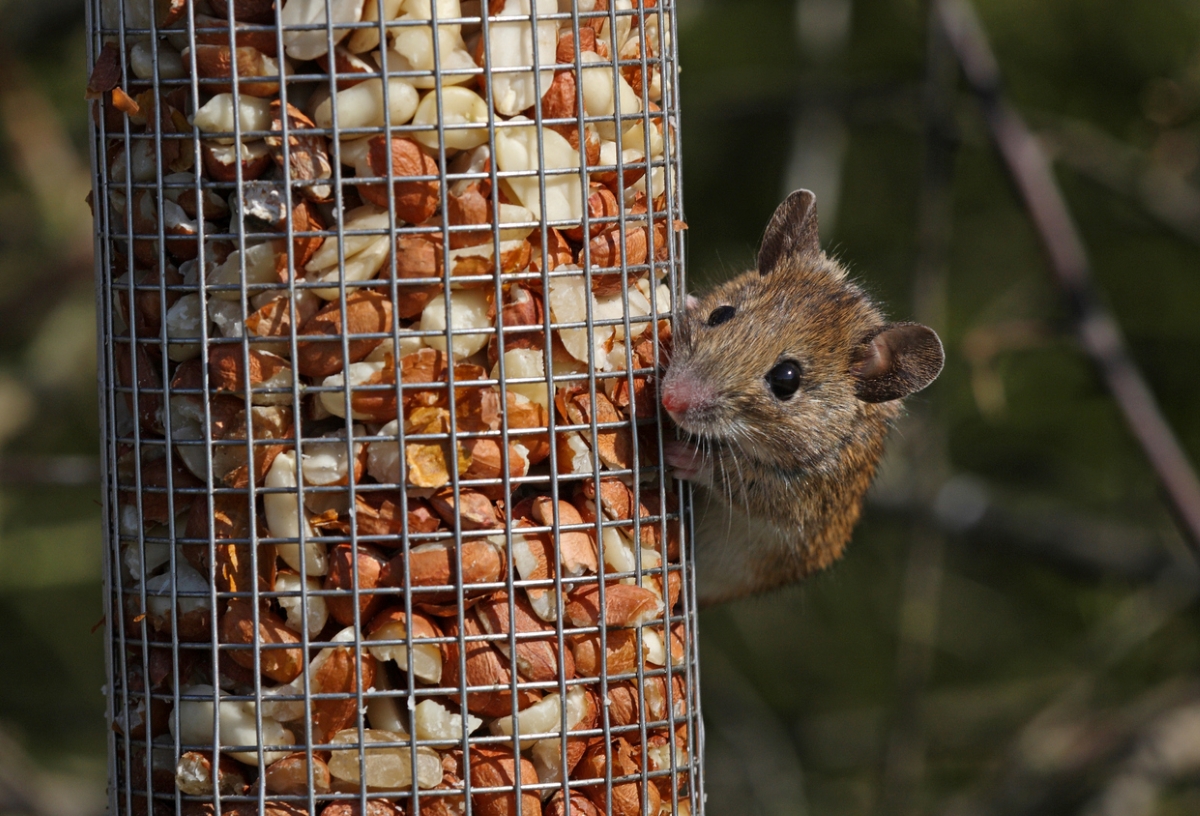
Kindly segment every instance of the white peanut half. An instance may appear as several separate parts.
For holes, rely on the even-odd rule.
[[[420,71],[429,72],[428,76],[410,78],[411,82],[418,88],[434,88],[437,80],[432,74],[437,67],[443,72],[442,81],[443,86],[460,84],[471,81],[478,69],[461,36],[461,26],[456,24],[442,24],[441,20],[461,17],[459,0],[437,0],[438,34],[438,50],[435,58],[431,26],[406,26],[393,29],[391,50],[386,54],[387,71]],[[432,20],[433,8],[430,0],[406,0],[401,20]],[[471,70],[472,74],[446,74],[444,71]],[[382,54],[379,60],[382,68]]]
[[[604,562],[609,571],[621,573],[635,572],[637,566],[635,552],[631,541],[614,527],[608,527],[603,530],[602,542]]]
[[[619,14],[623,11],[628,12],[633,8],[632,0],[613,0],[611,5],[618,13],[616,17],[616,31],[614,36],[609,20],[606,18],[602,20],[599,38],[604,40],[609,46],[610,53],[620,53],[629,37],[635,17],[628,14]]]
[[[263,494],[263,503],[267,526],[273,538],[299,538],[302,523],[305,537],[304,564],[306,576],[324,576],[328,568],[325,542],[314,540],[315,532],[307,518],[301,518],[295,492],[274,492]],[[276,457],[264,479],[264,487],[295,491],[297,486],[295,451],[285,451]],[[281,543],[276,545],[278,553],[285,563],[298,573],[302,572],[299,543]]]
[[[622,133],[630,128],[637,121],[626,118],[631,115],[641,113],[642,107],[640,98],[623,76],[618,75],[612,108],[600,115],[614,115],[616,111],[616,105],[619,101],[621,118],[620,129]],[[597,131],[602,139],[615,140],[619,123],[613,118],[596,122]]]
[[[359,54],[371,51],[379,45],[380,40],[378,26],[355,30],[347,41],[346,46],[351,53]],[[385,22],[395,20],[399,15],[405,0],[384,0],[383,18]],[[361,22],[377,22],[379,18],[379,5],[377,0],[365,0]]]
[[[541,701],[519,712],[514,726],[514,719],[511,715],[499,718],[492,722],[490,729],[494,736],[512,736],[515,730],[520,735],[540,735],[540,738],[547,739],[549,734],[560,734],[576,725],[586,713],[587,707],[586,696],[582,686],[573,686],[567,691],[566,702],[566,717],[565,730],[563,721],[561,698],[558,693],[547,694]],[[529,749],[537,740],[521,739],[522,749]]]
[[[642,652],[646,663],[656,666],[664,666],[666,662],[666,651],[661,634],[649,628],[642,628]]]
[[[306,266],[304,279],[308,281],[338,283],[339,277],[349,282],[371,279],[380,269],[390,253],[391,240],[387,234],[379,235],[344,235],[340,240],[336,237],[327,237]],[[364,205],[345,214],[344,231],[357,231],[361,230],[382,231],[388,228],[388,212],[372,205]],[[314,294],[326,300],[333,300],[339,298],[339,287],[332,287],[310,289]],[[345,264],[339,276],[339,243],[343,249]]]
[[[566,446],[565,454],[560,448],[559,459],[559,473],[586,474],[594,472],[595,464],[590,447],[579,432],[562,432],[562,437]]]
[[[502,242],[525,239],[537,229],[536,223],[537,219],[528,208],[514,204],[501,203],[499,212],[501,225],[500,238]],[[517,226],[504,227],[505,224],[521,225]],[[502,247],[502,257],[504,252]]]
[[[341,139],[339,147],[340,161],[343,166],[358,168],[358,167],[369,168],[368,160],[370,148],[370,135],[364,137],[351,139]]]
[[[460,150],[474,148],[487,142],[488,138],[487,124],[489,112],[486,101],[472,89],[456,86],[443,87],[440,97],[443,124],[447,127],[444,131],[446,148]],[[426,125],[428,129],[412,133],[413,138],[430,148],[436,148],[438,144],[437,124],[439,95],[435,92],[429,92],[421,99],[412,118],[413,125]],[[479,127],[461,129],[448,127],[457,125],[479,125]]]
[[[624,130],[621,140],[621,144],[624,149],[633,149],[644,152],[646,144],[644,125],[644,120],[638,119]],[[663,139],[658,120],[652,118],[650,132],[650,157],[656,158],[662,155],[664,147]]]
[[[306,620],[310,637],[315,637],[324,627],[328,618],[325,598],[318,595],[308,595],[306,604],[304,598],[299,595],[278,598],[278,603],[283,610],[287,627],[300,633]],[[275,592],[300,592],[301,588],[300,576],[290,572],[279,572],[276,577],[274,588]],[[317,577],[309,576],[306,582],[306,588],[309,592],[322,589],[322,581]]]
[[[542,130],[542,146],[545,165],[539,169],[537,128],[531,124],[498,129],[496,135],[496,160],[499,171],[508,172],[566,169],[579,169],[580,155],[563,136],[552,130]],[[545,176],[544,182],[547,211],[544,215],[547,220],[577,222],[582,219],[583,198],[580,179],[577,172]],[[503,182],[509,186],[520,202],[536,216],[541,215],[541,186],[539,176],[504,177]],[[512,122],[530,122],[526,117],[513,117]]]
[[[590,300],[593,320],[620,318],[623,313],[624,303],[619,294],[614,297],[618,302],[614,305],[611,298],[598,299],[589,291],[584,278],[580,276],[555,279],[551,281],[548,302],[554,323],[568,323],[585,322],[588,312],[588,301]],[[614,327],[595,325],[590,338],[586,327],[556,329],[564,347],[573,358],[581,362],[594,364],[599,371],[609,369],[608,349],[615,332]],[[589,340],[591,345],[592,356],[589,360]]]
[[[313,24],[324,25],[330,18],[334,26],[332,38],[335,45],[351,32],[345,28],[338,30],[338,24],[353,23],[360,21],[363,10],[363,0],[287,0],[278,13],[280,25],[287,26]],[[285,31],[283,38],[286,55],[297,60],[310,60],[326,54],[330,48],[326,28],[300,31]]]
[[[398,733],[407,734],[406,723],[402,719],[396,695],[377,695],[367,699],[366,721],[370,728],[391,731]],[[374,691],[389,691],[395,689],[382,665],[376,665]]]
[[[325,128],[333,126],[333,109],[335,104],[338,118],[338,128],[353,128],[383,127],[385,122],[382,78],[369,79],[337,92],[335,96],[320,102],[313,108],[313,121],[319,127]],[[418,93],[408,79],[392,78],[388,82],[388,104],[386,110],[390,111],[390,125],[395,126],[409,123],[418,107]]]
[[[229,254],[224,263],[217,266],[206,275],[206,284],[235,287],[242,282],[241,267],[244,257],[245,269],[245,282],[247,286],[259,286],[278,282],[278,274],[276,270],[276,258],[285,251],[285,241],[276,239],[248,246],[245,250],[235,250]],[[210,297],[231,301],[241,301],[241,291],[235,288],[210,290]]]
[[[210,698],[195,700],[180,700],[178,710],[179,723],[176,727],[175,717],[167,718],[170,731],[183,745],[194,745],[201,749],[212,746],[214,738],[213,686],[197,685],[183,689],[182,694]],[[260,742],[256,727],[256,704],[252,701],[220,700],[218,710],[221,744],[232,746],[257,746]],[[273,719],[264,715],[262,721],[262,747],[293,744],[295,738],[292,732]],[[258,754],[256,750],[240,752],[231,752],[229,756],[251,765],[258,766]],[[269,764],[285,756],[286,752],[264,751],[264,761]],[[218,699],[226,696],[224,692],[216,690]]]
[[[261,406],[271,406],[290,405],[293,399],[292,388],[294,381],[294,374],[291,366],[282,366],[270,377],[259,383],[252,384],[251,401],[255,410]]]
[[[147,39],[137,41],[130,50],[130,58],[129,63],[134,75],[141,79],[154,79],[155,73],[154,56],[151,49],[151,42]],[[183,79],[186,75],[180,53],[169,46],[164,42],[160,42],[157,47],[158,75],[161,79]]]
[[[234,129],[234,106],[232,93],[222,93],[216,95],[196,111],[191,123],[205,133],[232,133]],[[252,131],[268,131],[271,125],[270,100],[240,94],[237,109],[238,123],[243,134]],[[223,144],[233,144],[236,140],[230,136],[223,136],[213,139]]]
[[[204,314],[199,295],[195,293],[188,293],[179,298],[167,311],[166,322],[167,337],[172,341],[183,339],[199,341]],[[168,357],[175,361],[182,361],[194,358],[200,354],[201,347],[198,342],[184,343],[169,341],[167,351]]]
[[[491,334],[486,332],[459,334],[460,329],[489,329],[487,289],[453,290],[450,295],[450,306],[453,334],[452,346],[448,347],[447,338],[444,334],[424,337],[426,345],[444,352],[451,350],[454,359],[459,360],[472,356],[485,347]],[[421,315],[420,327],[422,331],[436,331],[443,332],[447,329],[445,295],[437,295],[429,301]]]
[[[210,321],[216,329],[216,333],[223,337],[241,337],[244,333],[244,319],[242,306],[240,302],[215,298],[211,298],[208,303],[208,315]]]
[[[533,67],[534,61],[534,32],[530,22],[531,0],[508,0],[498,19],[489,25],[489,47],[491,66],[495,68]],[[545,94],[553,80],[553,68],[538,71],[537,89],[533,70],[494,74],[491,79],[493,100],[497,112],[506,116],[513,116],[538,102],[541,94]],[[539,20],[536,25],[537,58],[539,67],[556,63],[557,23],[552,20]],[[538,15],[558,12],[557,3],[553,0],[541,0],[536,2]]]
[[[463,735],[462,715],[451,713],[449,709],[434,700],[427,699],[416,705],[414,713],[414,731],[418,740],[461,740]],[[482,725],[482,719],[468,714],[467,733],[472,733]]]
[[[382,625],[367,638],[368,649],[373,657],[381,663],[391,660],[402,670],[407,671],[408,665],[408,649],[403,642],[406,637],[406,627],[403,622],[396,621]],[[413,647],[413,673],[416,678],[427,683],[436,684],[440,682],[442,675],[442,654],[439,644],[416,642]],[[396,644],[374,645],[377,641],[402,641]]]
[[[561,738],[552,737],[533,742],[531,757],[540,782],[561,782],[563,778],[561,763],[562,751]],[[582,687],[574,686],[567,693],[567,730],[569,731],[577,725],[586,713],[587,707]],[[551,695],[557,699],[557,694]],[[524,716],[523,712],[518,716]]]
[[[367,786],[377,789],[394,790],[409,788],[412,784],[412,749],[410,745],[377,748],[367,747],[374,743],[395,743],[408,741],[404,733],[363,728],[362,743],[363,766]],[[436,787],[442,780],[441,758],[437,752],[425,746],[415,748],[418,787],[426,789]],[[333,750],[328,763],[330,774],[337,779],[356,784],[360,782],[360,750],[354,748],[350,750]],[[333,745],[358,746],[360,742],[357,728],[349,728],[336,733],[329,742]]]
[[[510,349],[504,353],[505,374],[508,379],[523,379],[544,380],[546,376],[543,352],[535,349]],[[515,383],[507,382],[506,389],[521,398],[536,402],[549,410],[550,406],[548,386],[542,382]],[[498,362],[489,374],[491,378],[498,379],[500,371]]]
[[[377,346],[364,358],[362,362],[372,362],[383,363],[389,360],[398,360],[425,347],[424,338],[405,334],[398,338],[398,343],[390,339],[385,340]]]
[[[579,55],[583,66],[581,84],[585,112],[589,116],[604,116],[612,113],[613,109],[614,88],[612,63],[594,52],[584,51]]]
[[[153,140],[134,140],[131,149],[133,160],[131,168],[131,177],[134,182],[145,182],[154,181],[157,176],[157,163],[155,155],[155,148]],[[115,155],[110,166],[109,177],[114,183],[124,184],[127,167],[128,154],[125,148],[121,148]]]
[[[363,384],[383,370],[386,361],[354,363],[346,367],[345,371],[325,378],[321,383],[323,387],[337,389],[319,392],[319,403],[331,416],[345,417],[345,399],[344,390],[348,384],[350,389]],[[352,419],[361,420],[369,420],[371,416],[352,411]]]
[[[211,609],[211,601],[208,594],[210,588],[207,580],[186,561],[181,558],[176,561],[174,581],[170,572],[161,574],[145,581],[148,617],[167,623],[173,631],[176,612],[181,616],[194,612]],[[176,610],[172,608],[172,584],[176,593]]]
[[[234,144],[232,139],[217,139],[203,142],[210,151],[214,160],[229,167],[233,167],[239,160],[244,164],[252,164],[270,153],[264,139],[257,139]]]
[[[515,531],[512,535],[512,563],[520,577],[525,580],[532,580],[538,577],[544,577],[542,561],[536,557],[530,547],[527,537]],[[553,587],[545,588],[526,587],[526,596],[535,615],[543,621],[554,622],[557,618],[557,597]],[[564,568],[563,575],[569,575]]]
[[[345,428],[342,428],[324,438],[330,441],[304,441],[301,472],[306,485],[325,486],[345,484],[348,478],[350,457],[348,451]],[[358,442],[353,445],[355,459],[360,454],[365,443]],[[363,436],[366,432],[362,426],[356,425],[353,429],[354,436]]]
[[[170,558],[171,546],[166,543],[146,540],[144,544],[145,558],[142,557],[142,547],[137,540],[125,542],[122,547],[122,562],[127,572],[128,577],[139,583],[152,575],[169,562]],[[145,529],[145,538],[167,538],[169,534],[168,527],[161,525],[155,525]],[[136,508],[134,508],[135,524],[130,533],[135,536],[140,525],[136,523]]]
[[[399,443],[395,441],[379,440],[368,443],[367,460],[367,471],[370,476],[383,484],[400,484],[400,452]],[[381,427],[375,435],[383,437],[396,437],[399,429],[398,420],[392,420]]]
[[[189,396],[172,396],[169,403],[170,407],[172,437],[175,442],[204,441],[203,424],[204,420],[203,411],[199,401]],[[207,464],[206,445],[177,444],[175,448],[176,454],[192,474],[202,480],[206,478]]]

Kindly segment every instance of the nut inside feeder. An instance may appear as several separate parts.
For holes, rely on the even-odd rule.
[[[97,0],[90,5],[98,303],[103,344],[100,366],[106,485],[111,811],[115,814],[201,813],[342,814],[688,814],[703,811],[694,612],[677,484],[663,473],[655,377],[670,349],[670,312],[683,291],[677,81],[673,4],[648,0],[166,0]]]

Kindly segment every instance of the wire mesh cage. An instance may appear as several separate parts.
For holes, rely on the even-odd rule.
[[[89,15],[101,398],[106,490],[111,813],[428,814],[676,814],[702,811],[695,621],[680,495],[660,466],[664,430],[653,377],[669,352],[671,307],[684,292],[673,4],[648,0],[164,0],[92,0]]]

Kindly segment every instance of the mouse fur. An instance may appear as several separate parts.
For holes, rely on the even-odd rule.
[[[681,439],[667,446],[667,463],[694,484],[698,597],[702,605],[725,601],[796,582],[831,565],[843,555],[882,453],[888,429],[900,413],[902,398],[930,384],[940,371],[945,357],[937,334],[920,324],[890,323],[862,289],[848,279],[846,268],[820,250],[814,195],[801,189],[779,206],[767,229],[755,268],[690,301],[675,325],[672,353],[660,390],[661,403],[679,427]],[[798,381],[798,387],[786,397],[779,396]]]

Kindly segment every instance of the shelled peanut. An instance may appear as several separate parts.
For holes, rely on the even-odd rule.
[[[670,12],[651,0],[495,0],[315,0],[122,3],[126,29],[158,29],[117,41],[118,6],[104,0],[100,24],[111,30],[87,88],[102,132],[108,250],[119,445],[120,616],[127,641],[126,717],[113,726],[144,748],[125,771],[145,775],[147,740],[156,770],[139,787],[183,794],[199,814],[203,798],[266,791],[270,813],[307,813],[310,789],[325,815],[359,814],[364,787],[374,814],[412,813],[415,793],[425,816],[462,812],[468,780],[475,813],[565,813],[562,780],[572,779],[572,812],[685,813],[690,790],[688,724],[694,720],[683,617],[676,499],[657,466],[654,435],[655,371],[669,352],[671,291],[666,282],[683,224],[668,208],[675,132],[660,106],[670,89]],[[433,75],[435,13],[440,89]]]

